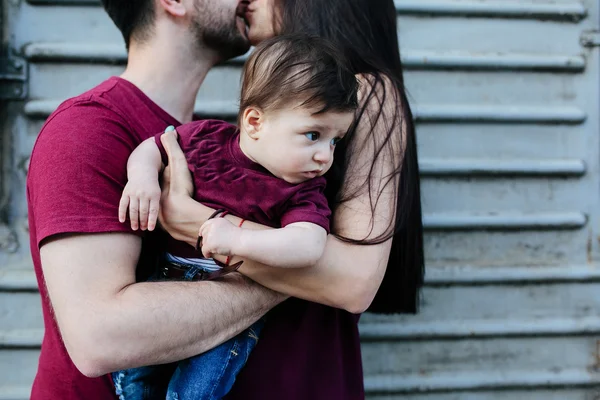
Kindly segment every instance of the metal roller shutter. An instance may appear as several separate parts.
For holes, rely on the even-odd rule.
[[[594,399],[600,380],[600,267],[600,190],[600,57],[600,7],[597,0],[397,0],[399,34],[407,84],[416,118],[421,167],[428,270],[421,314],[414,316],[364,316],[361,322],[366,385],[371,399],[451,400],[540,399]],[[124,68],[125,54],[120,35],[95,0],[3,0],[3,42],[9,51],[2,55],[0,73],[2,175],[0,179],[0,399],[27,399],[42,335],[41,310],[29,258],[24,191],[28,154],[45,118],[64,99],[88,89]],[[212,70],[198,95],[196,110],[200,115],[235,119],[241,60],[236,60]]]

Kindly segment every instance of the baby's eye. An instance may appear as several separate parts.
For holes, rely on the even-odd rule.
[[[317,141],[319,138],[319,133],[317,132],[308,132],[304,134],[309,140],[313,141]]]
[[[331,145],[335,146],[340,141],[343,139],[340,137],[336,137],[338,138],[333,138],[331,141]]]

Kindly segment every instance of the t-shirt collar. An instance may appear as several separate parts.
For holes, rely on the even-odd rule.
[[[125,86],[129,91],[143,102],[154,113],[161,119],[165,121],[169,125],[178,126],[182,124],[174,117],[163,109],[151,99],[140,89],[136,85],[131,82],[118,76],[114,76],[109,79],[114,80],[119,84]]]
[[[226,145],[227,145],[231,156],[235,161],[239,165],[244,168],[250,169],[265,173],[270,174],[270,172],[262,166],[252,160],[241,150],[240,143],[240,130],[236,128],[236,134],[231,135]]]

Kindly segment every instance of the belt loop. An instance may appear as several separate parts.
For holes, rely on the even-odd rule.
[[[201,269],[199,267],[195,266],[191,266],[185,271],[184,280],[186,281],[190,281],[194,280],[194,277],[199,273],[201,273]]]

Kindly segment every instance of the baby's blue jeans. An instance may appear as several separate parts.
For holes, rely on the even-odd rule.
[[[243,332],[222,344],[205,353],[174,363],[162,365],[142,367],[119,371],[112,374],[116,392],[120,400],[214,400],[221,399],[230,391],[237,376],[246,362],[250,353],[258,341],[258,336],[264,325],[264,319],[260,319]],[[207,264],[207,260],[202,260],[195,266],[210,273],[215,267]],[[161,278],[151,278],[155,280]]]
[[[262,319],[239,335],[203,354],[175,363],[163,365],[136,368],[114,372],[113,376],[116,392],[120,400],[217,400],[225,396],[231,389],[236,377],[246,362],[250,353],[255,346],[264,323]]]

